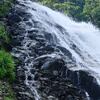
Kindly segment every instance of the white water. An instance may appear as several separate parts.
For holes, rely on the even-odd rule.
[[[100,44],[99,46],[100,40],[100,31],[90,23],[87,23],[83,22],[79,23],[74,21],[68,17],[58,12],[56,12],[50,9],[39,4],[33,2],[29,0],[17,0],[22,4],[24,4],[27,8],[26,13],[27,11],[30,15],[31,13],[32,19],[29,20],[35,19],[37,21],[41,22],[41,24],[44,25],[40,27],[45,27],[45,31],[49,32],[53,35],[55,35],[58,40],[59,41],[55,41],[56,43],[56,44],[68,49],[71,53],[73,57],[76,61],[77,67],[72,67],[69,69],[74,70],[86,70],[97,79],[98,84],[100,84]],[[36,100],[40,100],[40,98],[35,88],[31,88],[31,86],[28,82],[27,77],[26,78],[26,83],[30,88],[31,90],[35,92],[36,98],[35,98]],[[27,34],[26,32],[24,41],[26,44],[22,47],[27,51],[23,51],[25,52],[28,51],[29,53],[27,46],[28,42]],[[31,70],[30,69],[32,65],[31,63],[27,64],[27,62],[25,67],[29,69],[27,70]],[[64,30],[64,33],[59,30],[56,26],[57,25],[61,26]],[[49,55],[44,55],[40,57],[47,56],[51,56],[53,57],[57,55],[53,54],[51,55],[47,54]],[[74,48],[73,50],[72,46],[73,42],[75,44],[77,48]],[[30,59],[31,59],[27,52],[28,57],[27,56],[26,62]],[[26,30],[27,29],[31,27],[26,26]],[[25,73],[28,74],[29,74],[29,71],[28,72]],[[35,9],[36,9],[36,11],[32,10]],[[49,25],[48,23],[49,21]],[[37,57],[36,59],[38,59]],[[34,78],[34,75],[33,76]]]
[[[77,63],[78,66],[79,64],[79,67],[72,68],[70,69],[77,70],[81,70],[79,69],[86,70],[90,70],[88,71],[92,73],[90,74],[95,74],[95,78],[96,76],[98,83],[100,80],[99,81],[100,73],[100,40],[100,33],[99,29],[98,29],[90,23],[87,23],[83,22],[79,23],[74,21],[68,17],[58,12],[56,12],[48,8],[33,2],[29,0],[25,1],[21,0],[19,0],[20,2],[28,7],[27,12],[31,13],[32,16],[43,24],[47,29],[47,31],[49,31],[56,35],[56,36],[59,40],[60,45],[66,48],[71,52]],[[61,26],[66,30],[67,34],[63,34],[59,32],[60,31],[55,28],[56,27],[52,27],[56,24],[57,24]],[[70,48],[70,42],[72,42],[80,49],[79,53],[80,51],[81,56],[74,50]],[[52,23],[52,25],[51,27],[47,25],[48,24],[44,22],[48,22]],[[33,12],[35,11],[31,9],[34,8],[38,11],[37,12]],[[80,66],[81,63],[84,67]]]

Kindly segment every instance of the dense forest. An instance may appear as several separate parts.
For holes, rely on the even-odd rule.
[[[57,10],[63,12],[74,19],[74,20],[79,21],[84,21],[88,22],[89,21],[93,23],[95,25],[99,27],[100,27],[100,0],[38,0],[43,3],[41,4],[47,5],[47,6]]]

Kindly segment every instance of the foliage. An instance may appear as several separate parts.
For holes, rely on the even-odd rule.
[[[0,81],[0,95],[3,95],[3,100],[16,100],[15,97],[14,93],[13,92],[12,88],[8,82],[6,81]]]
[[[4,97],[4,100],[14,100],[12,98],[8,97]]]
[[[100,29],[100,0],[85,0],[85,4],[83,10],[83,14],[84,18],[86,21],[90,21],[94,24],[98,26]]]
[[[15,69],[15,66],[14,61],[11,55],[11,54],[8,53],[4,50],[3,49],[7,47],[4,47],[10,43],[9,41],[10,41],[9,37],[8,32],[7,32],[5,27],[6,27],[4,23],[5,23],[4,21],[5,17],[8,13],[11,8],[11,6],[14,0],[0,0],[0,94],[2,94],[1,97],[1,99],[3,98],[3,100],[16,100],[15,97],[15,96],[11,87],[10,84],[9,85],[7,81],[9,80],[9,82],[13,82],[13,81],[15,78],[15,71],[14,73]],[[6,82],[3,80],[6,79]],[[4,92],[5,90],[5,94]],[[4,85],[5,84],[7,85]],[[3,97],[2,96],[3,95]]]
[[[6,30],[4,25],[2,24],[0,24],[0,40],[2,40],[6,42],[7,44],[9,41],[8,34]]]
[[[0,50],[0,78],[2,79],[6,77],[7,78],[11,81],[13,81],[15,77],[15,73],[14,72],[15,66],[12,56],[8,53],[3,50]]]
[[[0,17],[3,17],[7,14],[11,7],[11,5],[13,1],[14,0],[1,0],[0,3]]]
[[[14,65],[14,61],[11,55],[5,51],[1,49],[4,49],[5,48],[5,44],[8,44],[10,40],[9,37],[8,32],[7,32],[3,21],[2,20],[1,18],[0,25],[0,79],[6,78],[10,80],[8,81],[13,81],[15,77],[14,69],[15,63]],[[4,18],[4,17],[8,12],[11,7],[11,2],[12,4],[13,0],[0,0],[0,17],[3,18]]]
[[[94,24],[97,25],[100,29],[100,6],[99,6],[95,8],[94,8],[91,13],[92,14],[92,18],[91,21],[93,19]]]
[[[90,21],[94,24],[98,26],[100,29],[100,0],[39,0],[41,3],[50,7],[53,9],[55,9],[65,13],[69,16],[74,17],[72,18],[78,21]]]

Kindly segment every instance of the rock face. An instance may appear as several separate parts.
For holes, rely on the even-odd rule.
[[[94,78],[86,72],[84,71],[73,71],[69,70],[69,67],[76,66],[75,61],[72,57],[72,55],[69,50],[59,45],[57,45],[57,37],[51,32],[46,30],[46,25],[42,23],[43,22],[38,19],[38,21],[35,15],[38,11],[34,6],[34,10],[32,7],[32,11],[34,11],[33,18],[31,14],[31,13],[27,11],[27,9],[31,9],[30,7],[26,6],[27,3],[16,2],[15,7],[13,7],[11,12],[7,17],[7,23],[9,30],[11,34],[12,41],[11,46],[12,44],[12,51],[11,51],[13,55],[18,61],[17,67],[16,70],[16,81],[14,87],[16,94],[18,100],[88,100],[88,99],[85,93],[86,91],[90,94],[91,100],[99,100],[100,96],[99,95],[100,88],[97,84]],[[54,26],[63,33],[64,29],[58,25]],[[53,24],[49,22],[46,23],[50,26],[54,25]],[[94,87],[90,89],[89,85],[90,85]],[[73,43],[73,48],[76,47]],[[95,90],[95,93],[92,92]]]
[[[84,89],[85,90],[89,93],[90,97],[94,98],[92,99],[95,100],[99,100],[99,97],[100,93],[99,95],[100,91],[100,87],[97,83],[95,78],[91,76],[88,72],[83,71],[79,71],[71,72],[73,71],[68,71],[68,76],[71,80],[72,78],[72,82],[75,86],[76,85],[80,88]]]
[[[67,100],[65,99],[70,100],[85,100],[84,96],[85,98],[85,96],[84,92],[82,90],[78,89],[72,85],[71,80],[70,80],[66,77],[66,73],[68,69],[67,68],[65,65],[64,61],[62,59],[58,58],[46,58],[42,57],[44,58],[39,59],[35,62],[34,66],[37,70],[37,74],[36,72],[34,80],[38,82],[39,86],[38,88],[41,93],[42,97],[43,98],[47,100]],[[41,61],[41,65],[40,63]]]

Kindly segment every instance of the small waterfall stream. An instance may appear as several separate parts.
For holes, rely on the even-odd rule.
[[[42,100],[38,90],[39,85],[37,81],[34,80],[35,76],[37,73],[35,68],[33,67],[38,59],[42,59],[47,57],[52,59],[56,58],[60,58],[62,57],[66,63],[67,67],[72,71],[76,71],[78,77],[77,78],[78,82],[77,85],[80,85],[80,73],[77,71],[84,71],[88,72],[90,76],[94,77],[96,79],[94,83],[98,84],[99,89],[100,81],[100,44],[99,46],[100,40],[100,30],[95,27],[92,24],[83,22],[79,23],[74,21],[68,17],[58,12],[56,12],[48,8],[33,2],[30,0],[18,0],[19,3],[15,6],[16,11],[21,11],[17,14],[19,14],[21,21],[17,22],[18,27],[17,28],[15,26],[15,28],[17,35],[13,36],[13,39],[17,40],[21,40],[20,41],[17,46],[13,47],[12,52],[12,54],[23,62],[22,66],[18,66],[19,70],[23,68],[25,73],[25,79],[24,83],[30,90],[33,94],[35,98],[35,100]],[[42,66],[42,68],[46,68],[46,66],[50,63],[48,62]],[[91,100],[89,99],[88,90],[86,93],[88,96],[88,100]],[[95,100],[99,100],[100,96],[96,99],[92,99]],[[53,47],[54,51],[53,49],[48,47],[50,46]],[[18,28],[19,29],[18,33],[16,29]],[[21,33],[20,31],[20,28],[21,29]]]

